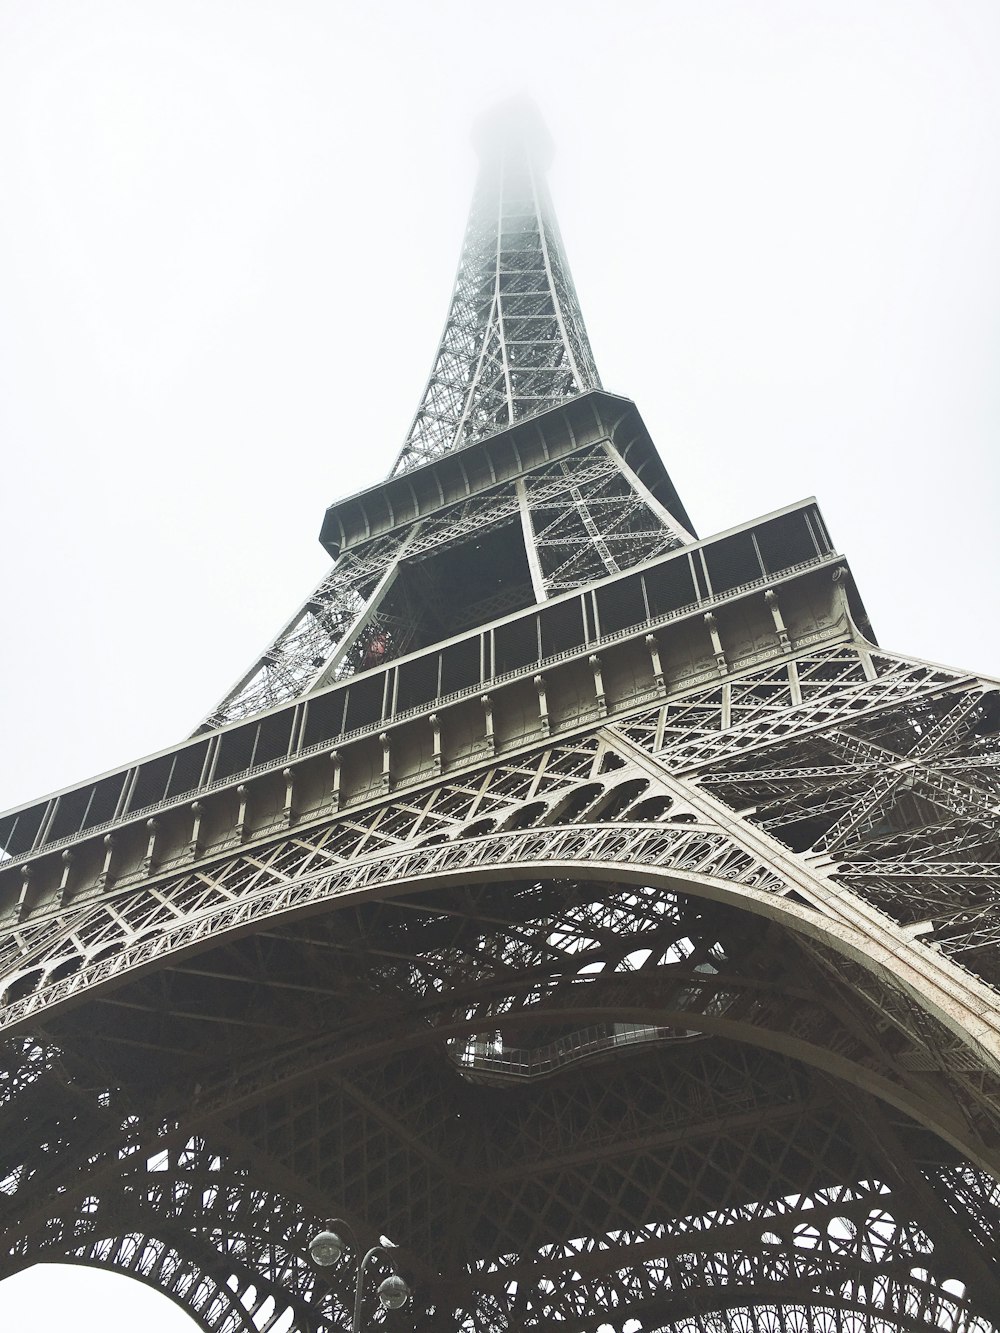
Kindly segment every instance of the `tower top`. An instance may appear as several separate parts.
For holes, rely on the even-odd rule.
[[[510,155],[522,154],[528,157],[539,174],[547,171],[554,157],[554,144],[537,104],[531,98],[517,97],[497,104],[481,116],[473,129],[473,142],[484,165],[503,162]]]
[[[424,393],[392,473],[404,472],[601,385],[543,175],[553,156],[552,142],[535,105],[518,98],[501,104],[481,118],[474,136],[481,162],[448,316]]]

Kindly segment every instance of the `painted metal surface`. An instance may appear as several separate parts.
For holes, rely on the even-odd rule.
[[[351,1269],[315,1269],[307,1245],[325,1217],[347,1217],[365,1246],[388,1234],[415,1298],[403,1321],[416,1330],[671,1330],[677,1333],[841,1333],[1000,1328],[1000,905],[1000,693],[997,682],[878,648],[849,574],[811,501],[699,542],[629,403],[602,394],[542,178],[547,148],[521,112],[484,129],[483,164],[448,320],[429,383],[390,481],[330,509],[324,529],[334,569],[190,742],[0,818],[0,1203],[6,1271],[65,1257],[132,1275],[165,1291],[211,1333],[346,1327]]]

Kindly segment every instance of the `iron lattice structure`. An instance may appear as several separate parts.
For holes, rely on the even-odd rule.
[[[828,1333],[1000,1328],[1000,911],[996,890],[1000,698],[997,683],[878,648],[846,564],[810,500],[699,541],[631,402],[602,392],[524,117],[490,128],[451,311],[426,394],[391,478],[329,509],[321,538],[335,560],[330,574],[197,734],[176,747],[0,816],[1,1198],[6,1270],[62,1259],[123,1271],[166,1292],[212,1333],[345,1328],[351,1298],[348,1270],[312,1267],[307,1242],[326,1216],[348,1217],[364,1242],[390,1235],[416,1298],[385,1322],[421,1330],[669,1330],[673,1333]]]

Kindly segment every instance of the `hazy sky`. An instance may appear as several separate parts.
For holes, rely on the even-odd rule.
[[[0,569],[5,638],[0,677],[0,809],[173,742],[190,730],[269,639],[326,568],[315,534],[329,500],[379,480],[395,457],[421,392],[445,314],[475,169],[469,129],[495,98],[527,90],[537,99],[558,147],[550,185],[604,386],[635,399],[702,536],[814,493],[854,570],[882,644],[918,656],[986,671],[1000,669],[1000,633],[994,608],[1000,414],[1000,5],[959,0],[759,0],[341,3],[317,0],[0,0],[0,439],[3,445]],[[16,1328],[157,1332],[191,1326],[175,1308],[132,1283],[37,1270],[0,1286],[0,1322]]]

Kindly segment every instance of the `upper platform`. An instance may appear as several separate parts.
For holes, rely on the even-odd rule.
[[[520,479],[540,467],[568,457],[588,446],[609,443],[646,489],[693,538],[694,528],[633,401],[596,389],[525,418],[508,429],[450,451],[416,469],[396,474],[383,482],[332,504],[326,512],[320,535],[321,543],[333,558],[354,547],[390,533],[506,483]]]

